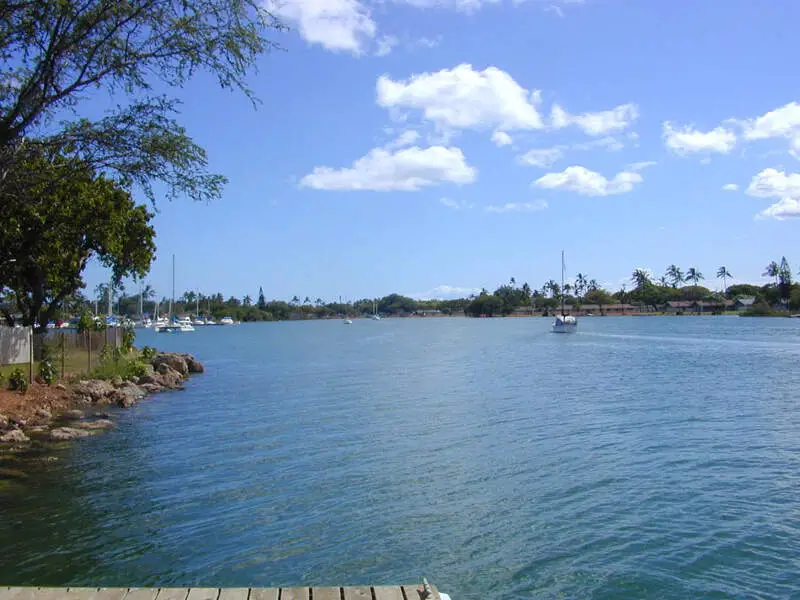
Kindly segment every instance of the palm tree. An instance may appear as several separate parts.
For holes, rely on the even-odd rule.
[[[595,291],[599,289],[599,285],[595,278],[588,281],[588,290],[591,291]]]
[[[516,281],[514,277],[511,277],[510,280],[510,285],[513,289],[516,285]]]
[[[300,301],[299,297],[296,295],[292,297],[291,304],[293,305],[297,305]]]
[[[252,298],[248,295],[247,295],[243,298],[242,302],[244,306],[248,306],[249,307],[252,303]]]
[[[650,282],[650,277],[646,270],[642,269],[635,269],[632,274],[631,280],[635,283],[637,289],[642,289],[652,282]]]
[[[771,261],[767,266],[764,273],[762,273],[762,276],[774,277],[776,285],[778,284],[778,279],[780,272],[779,264],[775,261]]]
[[[668,287],[669,283],[669,282],[666,276],[661,276],[659,280],[659,284],[663,287]]]
[[[673,264],[668,266],[666,273],[666,278],[668,278],[672,283],[673,288],[677,288],[679,284],[680,284],[687,280],[684,276],[680,268],[677,265]]]
[[[723,279],[724,289],[724,294],[727,295],[727,278],[732,278],[732,276],[725,266],[721,266],[717,271],[716,276]]]
[[[576,277],[575,286],[576,292],[579,298],[582,296],[586,289],[588,284],[587,278],[583,273],[578,273]]]
[[[700,280],[704,279],[703,274],[693,267],[688,269],[685,277],[685,281],[692,281],[695,287]]]

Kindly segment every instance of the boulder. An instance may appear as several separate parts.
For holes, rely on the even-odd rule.
[[[145,393],[136,385],[127,381],[123,386],[119,387],[110,397],[113,401],[115,403],[121,407],[127,408],[133,405],[144,397]]]
[[[9,419],[6,415],[0,414],[0,430],[7,428],[9,425]]]
[[[188,376],[189,370],[186,359],[181,355],[170,353],[163,353],[155,356],[152,360],[152,365],[155,367],[156,371],[163,374],[162,366],[166,366],[179,373],[184,378]]]
[[[25,443],[30,441],[30,438],[22,431],[18,429],[13,429],[0,436],[0,442],[7,443]]]
[[[100,420],[88,421],[82,422],[77,424],[76,427],[81,430],[88,430],[90,431],[95,430],[108,429],[114,427],[114,423],[107,419],[98,419]]]
[[[60,383],[59,383],[54,386],[54,387],[59,390],[64,391],[67,389],[65,385]]]
[[[86,437],[90,435],[90,432],[84,429],[73,428],[69,427],[59,427],[61,428],[56,428],[50,431],[50,439],[53,441],[66,441],[74,439]]]
[[[63,419],[68,420],[79,420],[85,417],[84,412],[76,409],[67,411],[61,415]]]
[[[164,389],[159,384],[152,382],[153,383],[148,382],[144,383],[140,383],[138,387],[148,394],[161,392]]]
[[[77,397],[87,398],[94,403],[104,403],[105,399],[114,391],[114,387],[108,382],[100,380],[79,381],[73,388],[73,392]]]
[[[38,410],[37,408],[34,414],[38,417],[42,419],[48,419],[52,418],[51,412],[47,409],[43,408],[39,408]]]
[[[186,355],[185,360],[187,365],[188,371],[191,374],[204,373],[204,366],[191,355]]]
[[[174,389],[179,387],[184,378],[178,371],[176,371],[167,365],[162,363],[158,368],[158,372],[155,376],[155,382],[159,385],[165,388]]]

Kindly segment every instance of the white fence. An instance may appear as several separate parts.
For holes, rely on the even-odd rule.
[[[30,362],[31,350],[32,331],[30,327],[17,327],[13,328],[4,326],[0,326],[0,365],[6,365],[26,363]]]

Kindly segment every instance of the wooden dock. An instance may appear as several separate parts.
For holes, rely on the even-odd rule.
[[[89,588],[81,587],[63,588],[41,587],[0,587],[0,600],[199,600],[440,600],[439,592],[431,585],[431,595],[424,594],[422,585],[404,585],[398,586],[322,587],[262,588]]]

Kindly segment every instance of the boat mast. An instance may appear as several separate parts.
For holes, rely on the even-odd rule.
[[[561,313],[562,317],[565,316],[564,309],[564,287],[565,265],[564,252],[562,249],[562,271],[561,276],[562,274],[561,281]]]
[[[175,256],[173,253],[172,260],[172,296],[170,300],[169,311],[169,315],[170,321],[172,318],[172,311],[174,302],[175,288]]]

